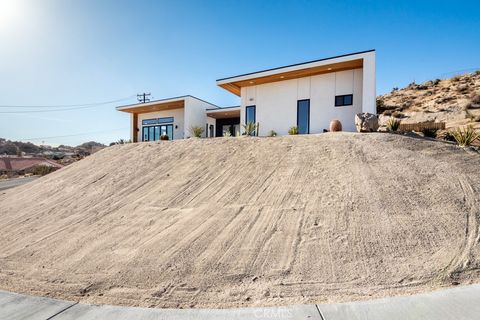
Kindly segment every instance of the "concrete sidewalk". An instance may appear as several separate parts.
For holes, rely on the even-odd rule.
[[[328,304],[256,308],[218,309],[156,309],[124,307],[105,305],[90,305],[39,297],[35,297],[0,291],[0,320],[19,320],[125,320],[129,319],[148,320],[205,320],[209,319],[220,320],[231,320],[252,319],[265,320],[269,319],[310,320],[361,320],[365,319],[380,320],[411,320],[415,319],[430,320],[447,320],[480,319],[480,285],[470,285],[418,295],[339,304]]]

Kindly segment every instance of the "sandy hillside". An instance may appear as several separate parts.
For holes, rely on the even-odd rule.
[[[27,185],[0,192],[0,289],[97,303],[165,307],[217,307],[277,305],[319,302],[334,302],[419,292],[459,283],[477,282],[479,278],[480,155],[449,144],[390,134],[327,133],[319,135],[269,138],[224,138],[131,144],[106,148],[94,155]]]
[[[480,129],[480,69],[479,71],[443,80],[438,79],[419,84],[413,83],[404,88],[394,90],[377,98],[377,111],[384,116],[383,123],[392,115],[400,119],[406,123],[413,123],[427,121],[439,121],[446,122],[447,129],[469,124]]]

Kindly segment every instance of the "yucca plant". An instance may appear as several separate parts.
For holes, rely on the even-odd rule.
[[[224,131],[223,133],[223,137],[231,137],[232,136],[230,131]]]
[[[257,128],[257,125],[253,122],[249,122],[244,125],[243,126],[245,134],[245,135],[249,136],[253,136],[256,135],[255,132]]]
[[[297,126],[294,126],[290,128],[288,132],[289,135],[297,135],[299,133],[298,128]]]
[[[395,117],[390,117],[390,118],[386,124],[387,131],[391,132],[395,132],[399,129],[400,123],[401,121],[394,118]]]
[[[470,125],[466,127],[459,127],[455,129],[450,131],[451,134],[459,146],[464,147],[469,146],[475,141],[480,138],[480,133],[475,130],[472,125]]]
[[[204,128],[200,126],[191,126],[190,129],[190,133],[195,137],[200,138],[204,131]]]

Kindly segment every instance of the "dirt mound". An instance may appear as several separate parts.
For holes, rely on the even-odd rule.
[[[131,144],[106,148],[94,155],[29,184],[0,193],[0,289],[98,303],[166,307],[223,307],[343,301],[417,292],[458,283],[475,282],[479,276],[479,220],[480,156],[449,144],[389,134],[330,133],[318,135],[269,138],[223,138]]]

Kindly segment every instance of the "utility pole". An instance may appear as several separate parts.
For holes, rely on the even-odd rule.
[[[145,103],[150,101],[150,97],[151,93],[145,93],[141,94],[137,94],[137,100],[141,103]]]

